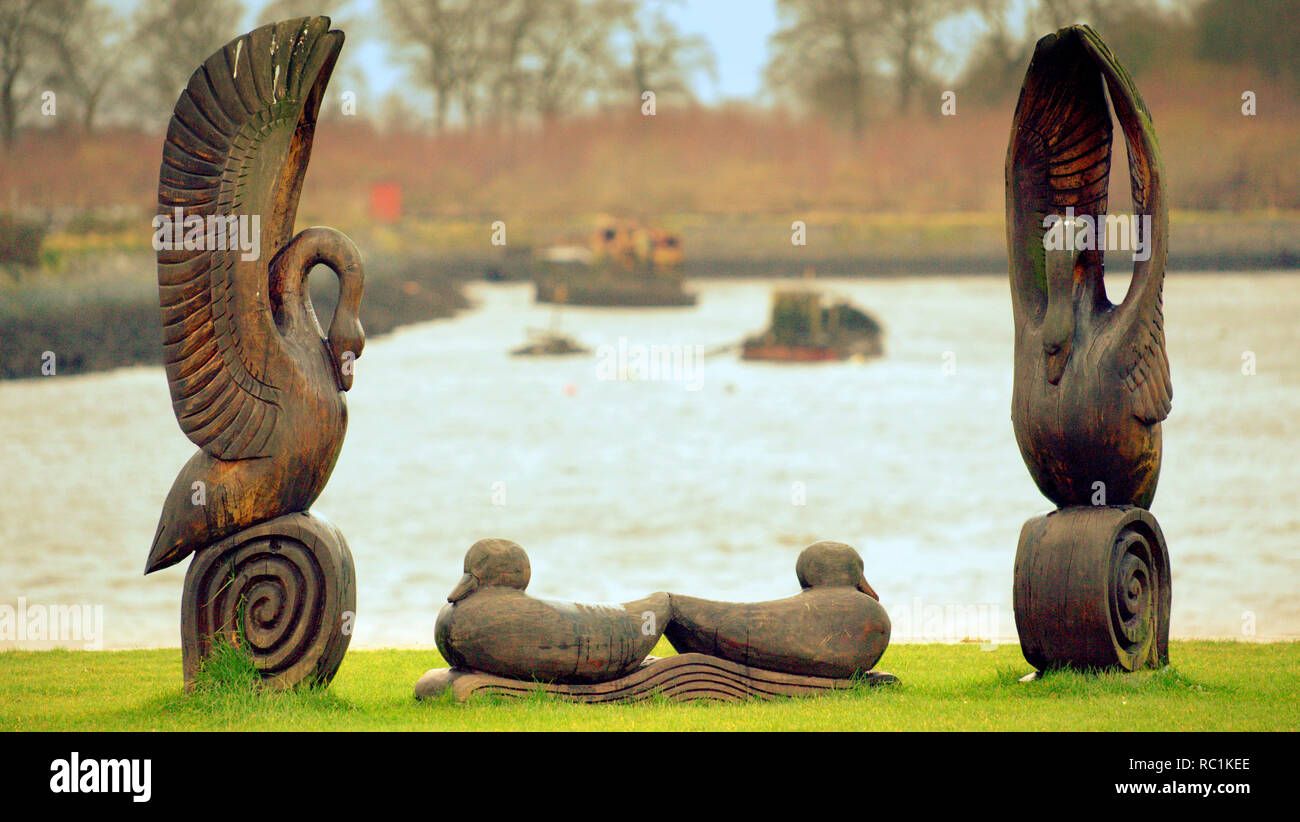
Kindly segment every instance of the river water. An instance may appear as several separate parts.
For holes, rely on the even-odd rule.
[[[584,601],[625,601],[659,589],[733,601],[777,598],[798,591],[793,565],[800,548],[821,538],[849,542],[864,555],[868,577],[893,617],[895,641],[1007,640],[1014,637],[1011,597],[1013,558],[1022,521],[1048,508],[1021,462],[1009,421],[1013,329],[1005,276],[826,281],[818,284],[873,311],[886,326],[886,356],[876,361],[795,366],[741,362],[734,352],[693,359],[765,326],[772,282],[698,280],[696,309],[553,309],[532,304],[530,286],[479,284],[469,288],[477,307],[453,319],[412,326],[369,343],[357,367],[348,438],[330,484],[314,508],[342,528],[354,553],[359,582],[355,647],[429,646],[437,610],[460,576],[464,552],[478,538],[501,535],[523,544],[533,563],[531,594]],[[1173,415],[1164,425],[1165,461],[1154,509],[1168,540],[1174,573],[1174,636],[1262,638],[1300,637],[1298,505],[1300,422],[1300,280],[1294,274],[1171,274],[1166,287],[1166,324],[1175,395]],[[183,564],[148,577],[140,576],[164,495],[193,448],[175,425],[161,368],[138,367],[97,374],[0,383],[0,606],[72,604],[103,606],[102,647],[177,646]],[[571,358],[511,358],[527,329],[556,322],[594,352]],[[678,346],[676,367],[643,374],[650,346]],[[0,647],[43,647],[8,637]]]

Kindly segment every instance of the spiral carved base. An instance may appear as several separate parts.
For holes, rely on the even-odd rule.
[[[1136,670],[1167,665],[1171,583],[1167,544],[1151,512],[1137,507],[1075,507],[1063,508],[1027,521],[1022,529],[1016,557],[1013,599],[1017,629],[1025,658],[1038,670],[1062,667]]]
[[[248,649],[268,686],[287,689],[304,682],[328,684],[338,670],[350,641],[356,606],[355,572],[351,553],[340,531],[327,521],[304,512],[288,515],[254,526],[197,552],[186,575],[182,607],[182,641],[184,676],[187,689],[193,687],[196,674],[216,639],[223,638]]]

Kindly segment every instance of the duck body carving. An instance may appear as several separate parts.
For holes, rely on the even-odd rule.
[[[1089,26],[1074,26],[1044,37],[1037,45],[1016,110],[1006,164],[1007,228],[1016,349],[1012,406],[1013,427],[1022,456],[1039,489],[1057,505],[1152,505],[1159,474],[1162,446],[1160,423],[1170,414],[1172,391],[1163,327],[1162,288],[1167,256],[1168,215],[1163,190],[1160,154],[1149,113],[1127,73]],[[1112,132],[1111,105],[1127,143],[1135,217],[1126,250],[1135,262],[1128,293],[1119,305],[1108,301],[1103,279]]]
[[[702,653],[761,669],[808,676],[847,678],[870,671],[886,651],[891,631],[890,619],[862,574],[863,561],[854,549],[840,543],[820,542],[806,548],[795,566],[803,591],[789,598],[757,603],[728,603],[672,594],[673,615],[665,635],[679,653]]]
[[[524,593],[531,573],[524,549],[509,540],[487,539],[472,546],[465,560],[465,574],[436,618],[435,637],[438,650],[453,668],[478,671],[519,680],[577,684],[606,682],[627,675],[639,667],[657,644],[669,615],[670,599],[662,593],[621,605],[597,605],[536,599]]]
[[[292,234],[320,102],[343,41],[343,33],[329,30],[329,19],[316,16],[264,26],[232,41],[198,67],[176,105],[164,146],[159,186],[159,219],[175,213],[188,222],[197,218],[252,219],[265,256],[217,242],[210,229],[205,242],[158,249],[158,276],[163,325],[164,359],[175,413],[183,431],[200,449],[181,470],[167,497],[146,565],[146,574],[175,564],[196,550],[263,521],[308,509],[323,489],[339,456],[348,421],[344,392],[351,388],[354,363],[365,343],[358,315],[365,277],[360,254],[347,236],[333,229],[316,227]],[[322,329],[308,295],[307,278],[317,264],[327,265],[339,278],[339,300],[327,334]]]

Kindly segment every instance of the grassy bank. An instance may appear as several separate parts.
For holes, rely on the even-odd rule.
[[[444,665],[433,650],[352,651],[330,690],[260,695],[235,687],[186,696],[181,689],[180,650],[104,652],[0,652],[0,730],[900,730],[1295,730],[1300,727],[1300,643],[1254,644],[1227,642],[1187,641],[1173,643],[1171,669],[1133,675],[1056,673],[1030,684],[1016,681],[1029,670],[1015,644],[984,652],[976,645],[898,645],[889,650],[879,667],[901,676],[902,684],[882,689],[743,705],[647,703],[636,705],[578,706],[540,697],[515,703],[487,699],[463,705],[448,702],[416,703],[412,697],[413,682],[428,668]]]

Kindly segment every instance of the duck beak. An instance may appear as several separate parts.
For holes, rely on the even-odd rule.
[[[448,602],[455,603],[465,598],[479,588],[479,580],[472,573],[466,573],[448,596]]]
[[[879,596],[871,587],[863,576],[856,585],[856,589],[876,600],[879,601]]]

